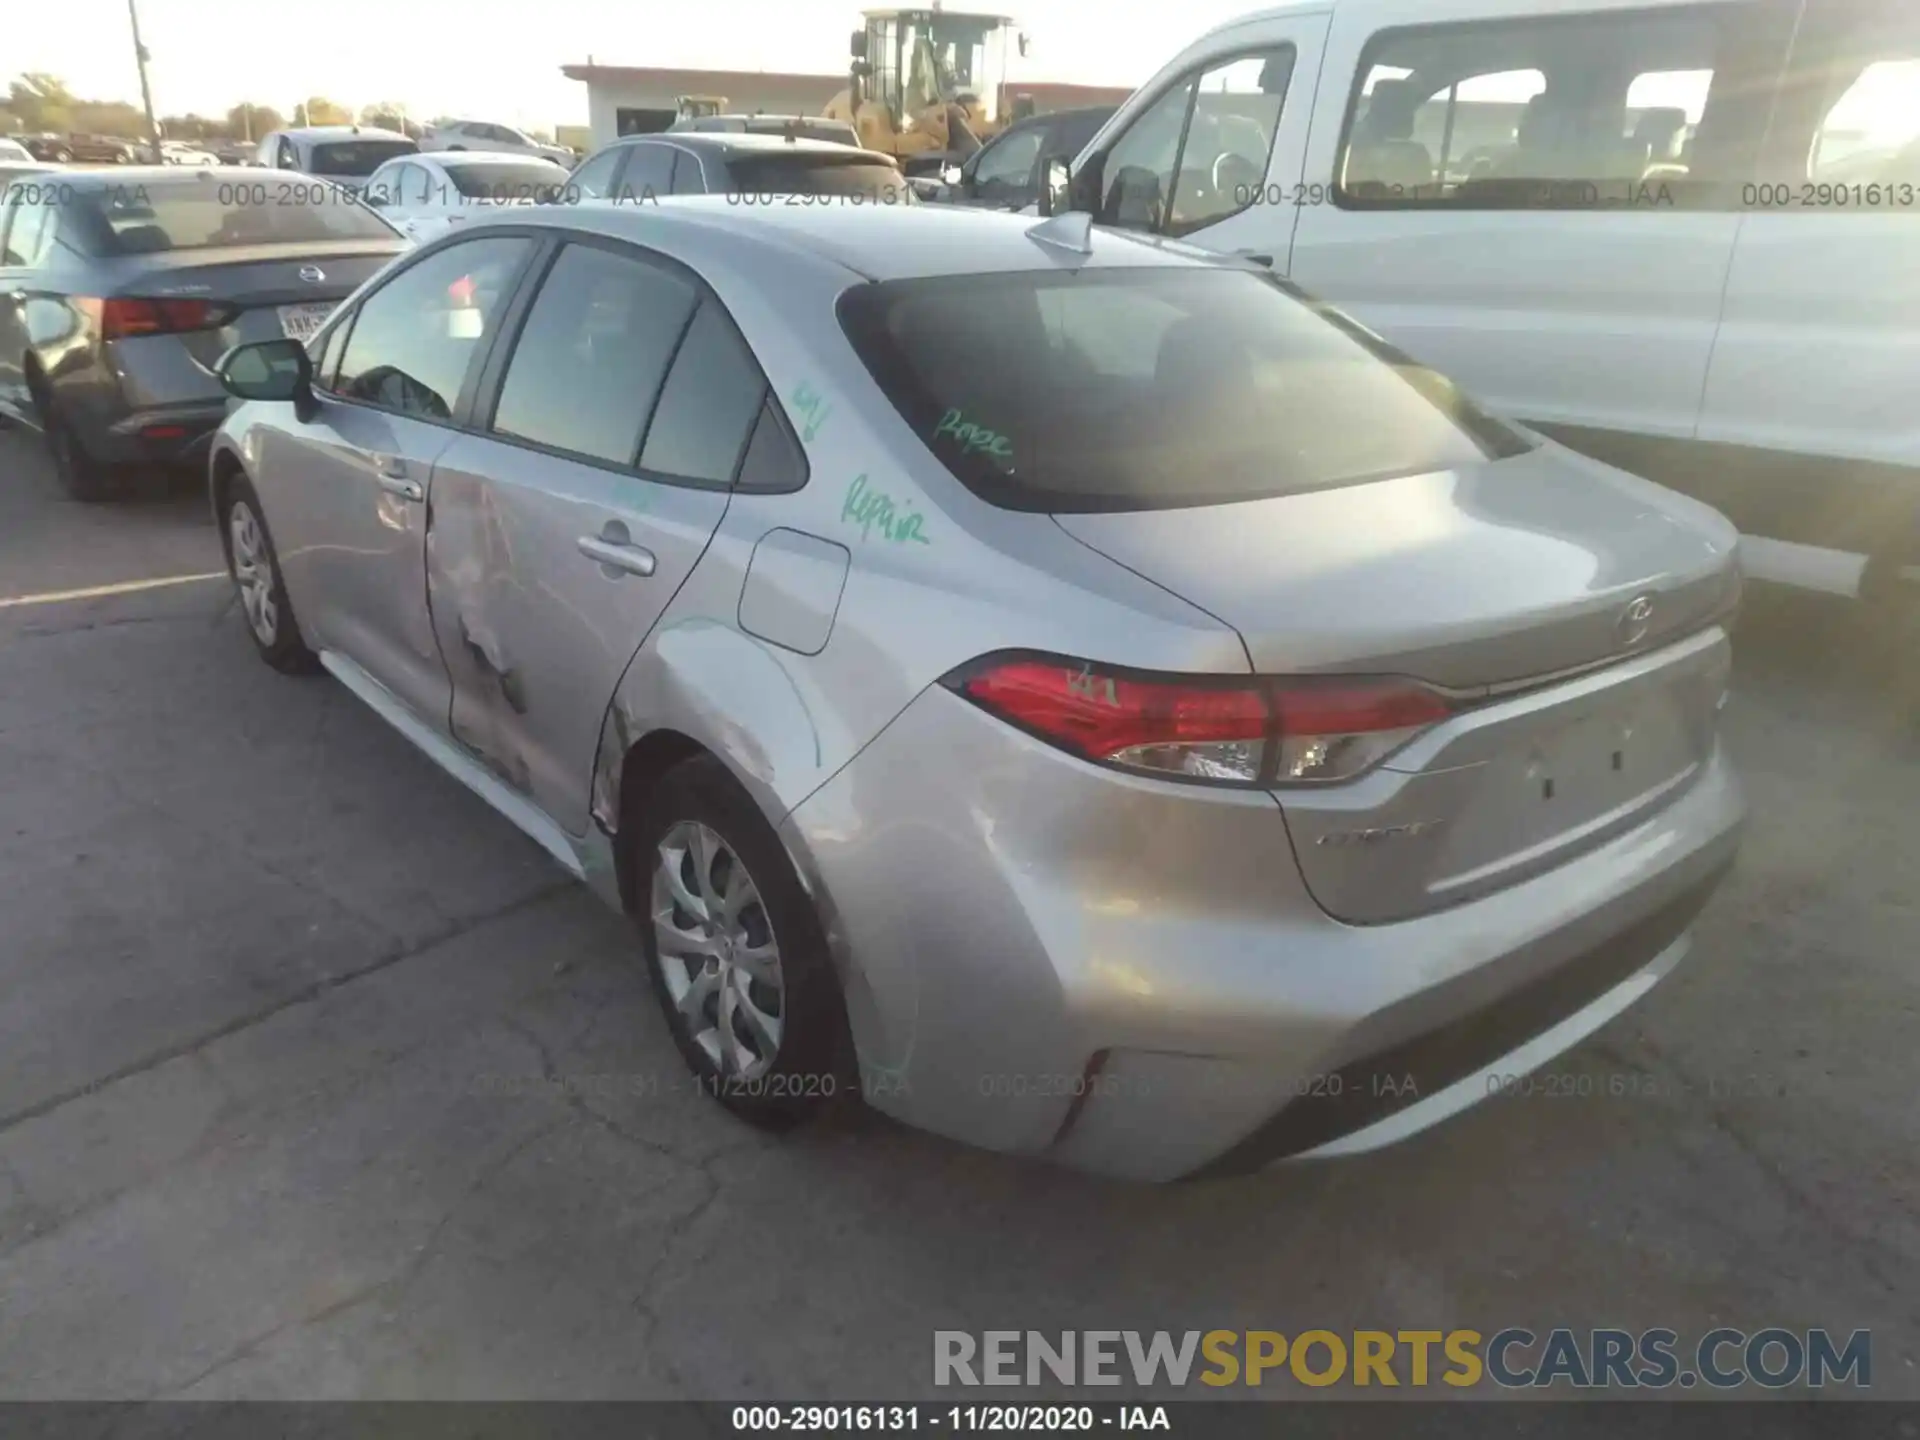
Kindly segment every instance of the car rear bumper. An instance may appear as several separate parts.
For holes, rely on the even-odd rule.
[[[1497,1087],[1488,1077],[1537,1067],[1630,1004],[1679,961],[1691,921],[1735,857],[1746,814],[1738,780],[1718,746],[1684,792],[1656,814],[1557,869],[1447,910],[1392,924],[1353,926],[1331,919],[1306,891],[1278,805],[1268,793],[1206,789],[1127,777],[1068,758],[936,687],[787,819],[783,834],[817,897],[839,967],[869,1100],[905,1121],[988,1148],[1047,1156],[1078,1168],[1151,1181],[1256,1168],[1284,1158],[1374,1148],[1437,1122]]]
[[[109,463],[195,466],[205,464],[213,436],[225,417],[227,406],[223,403],[157,407],[132,412],[86,438],[89,449],[98,458]]]

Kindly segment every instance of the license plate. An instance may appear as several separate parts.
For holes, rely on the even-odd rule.
[[[331,303],[310,303],[278,307],[278,314],[281,327],[286,338],[306,342],[311,340],[326,320],[334,307]]]

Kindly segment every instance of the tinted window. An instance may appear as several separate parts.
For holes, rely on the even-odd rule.
[[[572,244],[564,249],[543,282],[510,361],[491,428],[497,432],[622,466],[633,464],[663,377],[695,306],[696,296],[690,285],[663,269],[595,247]]]
[[[501,236],[464,242],[427,256],[373,293],[360,307],[346,343],[335,393],[402,413],[443,420],[451,417],[471,365],[491,332],[510,285],[532,242]]]
[[[642,469],[698,480],[730,483],[766,392],[765,382],[748,347],[718,303],[707,299],[701,305],[674,360],[646,437],[641,459]]]
[[[442,166],[461,197],[499,201],[538,200],[551,198],[566,181],[558,168],[546,161],[535,160],[516,164],[496,162],[447,162]]]
[[[1014,509],[1049,511],[1130,510],[1231,502],[1463,465],[1528,449],[1521,436],[1474,410],[1450,385],[1344,321],[1331,320],[1268,276],[1238,270],[1154,269],[1031,272],[892,282],[854,287],[841,300],[842,321],[872,376],[905,418],[961,480],[989,501]]]
[[[11,219],[6,231],[4,256],[0,256],[0,263],[17,267],[33,267],[42,263],[51,247],[53,207],[50,203],[21,203],[11,207]]]
[[[566,184],[568,192],[584,199],[604,198],[610,193],[615,174],[624,156],[625,146],[616,146],[600,152],[586,161],[575,170]]]
[[[320,175],[358,178],[371,175],[382,163],[399,155],[415,153],[419,147],[412,141],[365,140],[361,141],[321,143],[314,147],[311,172]]]
[[[884,203],[911,203],[912,196],[899,168],[852,153],[844,161],[837,155],[818,153],[789,155],[776,152],[768,155],[733,158],[728,167],[733,186],[740,194],[806,194],[860,196]]]
[[[1683,204],[1707,208],[1737,203],[1769,115],[1793,6],[1766,3],[1514,19],[1385,32],[1364,53],[1335,172],[1340,203],[1376,207],[1668,209]]]
[[[373,213],[338,193],[320,203],[275,203],[275,192],[241,184],[226,186],[199,180],[148,180],[135,185],[110,185],[105,190],[76,192],[71,208],[84,227],[89,249],[108,255],[145,254],[166,251],[227,248],[270,243],[397,239],[395,231]]]
[[[973,177],[977,188],[985,198],[1013,191],[1030,190],[1032,177],[1047,131],[1043,123],[1011,132],[985,151],[977,163]]]
[[[617,198],[625,202],[644,203],[672,193],[673,168],[676,151],[669,146],[651,143],[630,145],[627,165],[620,178]]]
[[[802,448],[777,404],[769,397],[762,407],[740,468],[736,486],[739,490],[766,493],[782,493],[802,489],[808,478],[808,465]]]
[[[677,151],[674,165],[672,194],[705,194],[705,182],[703,168],[699,159],[689,152]]]

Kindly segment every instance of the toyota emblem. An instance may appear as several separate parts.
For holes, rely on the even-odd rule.
[[[309,264],[301,267],[298,272],[298,278],[304,282],[311,283],[319,283],[325,280],[325,273],[319,266]]]
[[[1655,610],[1654,597],[1644,594],[1634,598],[1625,608],[1617,623],[1617,631],[1620,641],[1625,645],[1631,646],[1645,638],[1651,628]]]

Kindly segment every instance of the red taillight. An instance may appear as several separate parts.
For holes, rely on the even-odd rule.
[[[96,310],[102,339],[113,339],[213,329],[228,323],[237,312],[232,305],[196,299],[130,297],[109,297],[86,308]]]
[[[1064,659],[1023,655],[979,662],[948,677],[949,686],[997,716],[1084,758],[1124,768],[1219,783],[1256,784],[1320,783],[1353,778],[1453,711],[1443,696],[1416,682],[1392,678],[1307,677],[1282,679],[1144,676]]]

